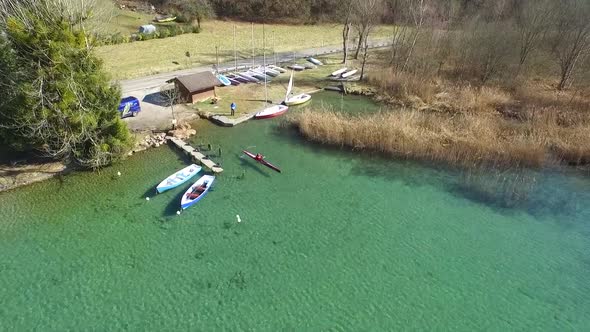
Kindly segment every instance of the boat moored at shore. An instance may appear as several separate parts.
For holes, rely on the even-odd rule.
[[[187,182],[188,181],[202,170],[202,167],[195,164],[186,167],[176,172],[168,177],[157,185],[156,189],[157,193],[161,193],[168,190],[175,188]]]

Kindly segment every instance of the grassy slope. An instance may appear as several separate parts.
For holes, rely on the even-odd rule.
[[[250,57],[252,52],[251,37],[251,25],[247,23],[239,23],[223,21],[208,21],[203,24],[203,32],[199,34],[187,34],[171,38],[153,40],[124,44],[104,46],[97,49],[97,53],[104,61],[107,69],[115,79],[127,79],[162,72],[186,68],[190,66],[206,65],[215,63],[215,46],[219,45],[219,54],[221,62],[233,60],[233,26],[236,25],[236,35],[238,56],[246,58]],[[274,44],[276,52],[282,52],[331,45],[338,45],[341,41],[341,30],[340,26],[332,24],[295,26],[287,25],[266,25],[267,50],[272,47],[274,34]],[[260,51],[262,44],[262,25],[254,25],[254,38],[255,48]],[[373,32],[373,38],[385,37],[390,34],[391,27],[382,27]],[[129,19],[120,19],[122,26],[129,26]],[[189,59],[184,55],[187,51],[192,55]],[[139,26],[143,22],[140,18],[135,25]],[[110,24],[117,24],[114,20]]]
[[[120,33],[126,35],[137,32],[140,25],[148,23],[153,19],[153,15],[127,10],[122,10],[118,8],[112,0],[96,0],[96,4],[93,11],[93,16],[87,23],[89,28],[100,33],[111,34]]]

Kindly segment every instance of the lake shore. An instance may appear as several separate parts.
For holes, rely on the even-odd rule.
[[[12,190],[21,187],[30,185],[34,183],[40,182],[65,175],[76,170],[76,166],[69,166],[65,163],[61,161],[41,162],[33,163],[23,159],[20,163],[15,162],[0,164],[0,192]],[[133,149],[129,151],[128,156],[132,156],[136,153],[152,148],[158,147],[165,144],[164,135],[158,132],[146,131],[132,133],[135,137],[136,143]]]

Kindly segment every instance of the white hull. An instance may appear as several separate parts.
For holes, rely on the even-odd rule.
[[[212,185],[214,180],[215,180],[215,176],[208,175],[204,175],[191,186],[183,195],[181,201],[181,206],[182,210],[186,209],[199,201],[207,194]],[[207,188],[200,193],[198,197],[192,199],[188,196],[195,191],[195,190],[203,185]]]
[[[288,109],[288,107],[284,105],[275,105],[270,107],[269,107],[255,114],[255,118],[258,119],[266,119],[275,117],[284,114]]]
[[[347,71],[348,68],[344,68],[337,70],[331,73],[331,77],[332,76],[336,77],[341,75],[342,74]]]
[[[299,105],[307,102],[311,99],[311,95],[307,94],[300,94],[291,97],[285,100],[285,104],[289,106]]]
[[[157,192],[160,193],[177,187],[181,185],[189,180],[194,176],[201,171],[202,167],[197,165],[193,164],[186,167],[176,172],[168,177],[159,184],[156,188]]]
[[[355,69],[356,70],[352,70],[343,74],[342,73],[342,78],[346,78],[351,76],[357,73],[359,71]]]

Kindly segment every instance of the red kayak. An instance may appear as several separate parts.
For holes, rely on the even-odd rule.
[[[262,164],[280,173],[281,173],[281,170],[277,167],[270,163],[266,161],[265,161],[263,156],[259,154],[254,154],[245,150],[242,151],[248,156]]]

